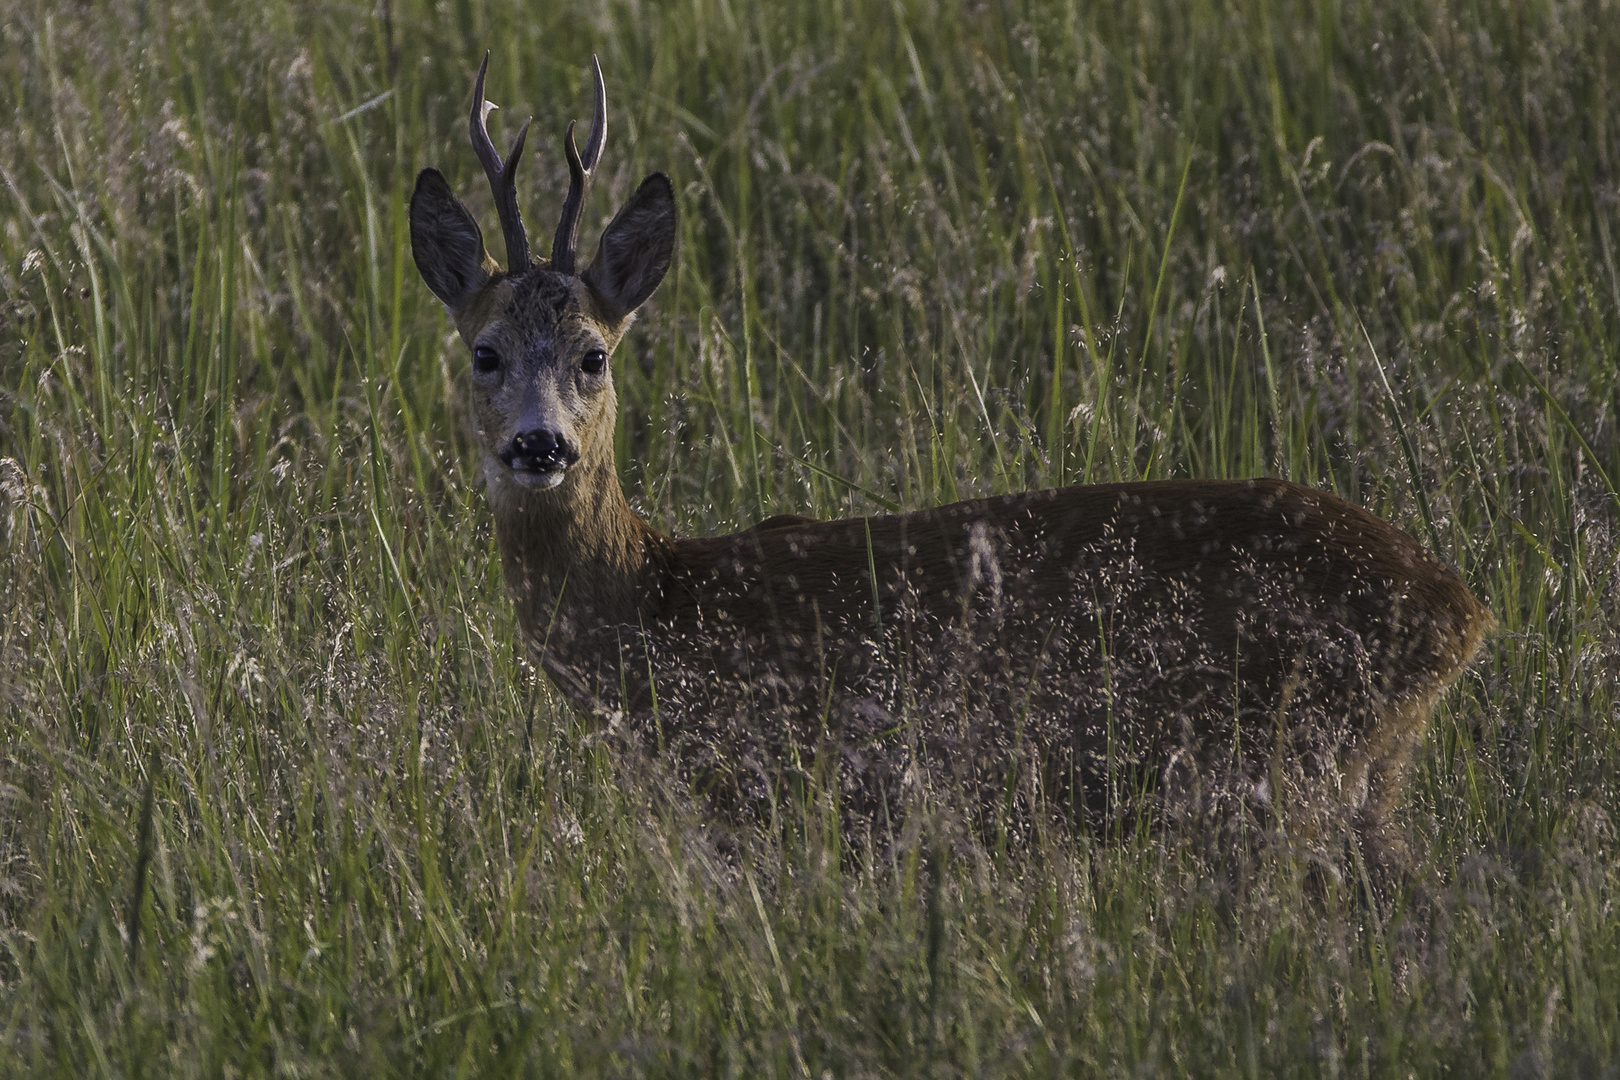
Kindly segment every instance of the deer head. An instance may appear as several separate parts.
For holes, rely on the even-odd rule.
[[[438,170],[425,167],[418,176],[410,206],[412,254],[425,283],[446,308],[473,357],[472,394],[477,434],[492,500],[499,503],[562,487],[580,473],[612,473],[616,398],[608,359],[635,315],[663,279],[672,259],[676,224],[674,194],[668,178],[659,172],[647,177],[603,233],[595,256],[581,274],[574,273],[579,221],[606,136],[606,94],[600,67],[594,60],[595,114],[584,154],[577,151],[571,122],[563,144],[572,176],[549,259],[532,259],[513,184],[529,124],[522,126],[504,162],[487,134],[486,116],[495,106],[484,100],[487,52],[475,83],[469,126],[472,144],[488,176],[500,218],[508,262],[504,271],[486,251],[478,224]]]

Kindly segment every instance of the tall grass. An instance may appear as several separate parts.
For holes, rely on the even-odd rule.
[[[1616,709],[1620,664],[1620,272],[1620,15],[1612,1],[967,3],[956,0],[558,4],[60,4],[6,0],[0,6],[0,455],[17,461],[0,486],[0,1072],[73,1076],[262,1075],[1615,1075],[1620,1053],[1620,753]],[[470,74],[487,47],[501,132],[538,117],[521,183],[532,232],[547,234],[567,172],[554,136],[585,109],[585,65],[598,53],[611,86],[612,132],[585,239],[653,168],[675,178],[683,212],[678,264],[617,359],[624,483],[652,521],[682,533],[740,527],[776,511],[839,516],[1088,479],[1275,474],[1335,489],[1437,546],[1495,611],[1503,630],[1436,718],[1405,811],[1427,857],[1414,878],[1379,898],[1350,877],[1307,890],[1289,859],[1256,854],[1241,875],[1173,836],[1042,832],[1027,846],[960,836],[942,806],[845,836],[824,801],[784,796],[777,826],[726,853],[682,801],[627,781],[629,766],[525,664],[470,461],[463,351],[411,265],[404,203],[417,168],[436,163],[492,229],[493,208],[464,136]]]

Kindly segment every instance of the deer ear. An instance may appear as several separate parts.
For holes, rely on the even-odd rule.
[[[672,184],[662,172],[649,175],[603,233],[596,256],[582,278],[614,320],[622,320],[642,305],[653,293],[665,275],[673,258],[677,214]]]
[[[442,174],[430,166],[419,172],[410,205],[412,253],[419,272],[430,290],[454,313],[491,278],[481,232],[473,216],[455,196]]]

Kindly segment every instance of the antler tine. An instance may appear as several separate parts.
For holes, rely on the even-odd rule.
[[[593,122],[582,164],[587,171],[593,171],[599,160],[605,143],[607,123],[607,102],[604,77],[597,57],[593,53],[594,98]]]
[[[594,90],[594,116],[583,160],[574,141],[575,122],[570,122],[564,141],[564,148],[570,171],[570,187],[553,243],[551,260],[553,270],[571,275],[574,270],[579,224],[590,182],[604,146],[607,128],[607,106],[605,84],[598,59],[593,54]]]
[[[509,273],[517,273],[527,269],[530,263],[528,242],[517,203],[515,188],[515,171],[523,150],[529,123],[525,122],[515,139],[504,164],[487,131],[486,120],[488,111],[496,107],[485,100],[485,82],[490,54],[487,50],[476,79],[469,125],[470,136],[475,152],[482,164],[491,185],[505,240]]]

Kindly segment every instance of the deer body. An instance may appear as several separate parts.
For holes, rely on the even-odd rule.
[[[642,521],[625,500],[613,455],[615,399],[607,358],[671,262],[675,217],[673,190],[660,174],[648,178],[606,230],[590,267],[573,273],[578,211],[605,134],[605,95],[597,69],[597,117],[584,159],[565,141],[574,178],[550,261],[531,264],[510,181],[524,135],[503,164],[485,134],[481,68],[471,122],[473,141],[495,187],[510,261],[504,273],[484,251],[479,228],[436,170],[423,170],[412,203],[413,252],[426,282],[446,305],[474,356],[474,411],[500,550],[523,630],[555,683],[573,703],[678,741],[690,734],[723,772],[738,732],[746,742],[772,729],[776,751],[796,756],[830,740],[844,758],[987,761],[991,780],[1022,752],[1042,761],[1047,783],[1092,806],[1118,741],[1153,771],[1249,741],[1241,772],[1265,771],[1254,741],[1314,763],[1306,770],[1377,827],[1438,697],[1472,656],[1493,620],[1456,576],[1403,531],[1329,493],[1277,480],[1169,481],[1083,486],[982,499],[901,515],[826,521],[784,516],[725,537],[669,538]]]

